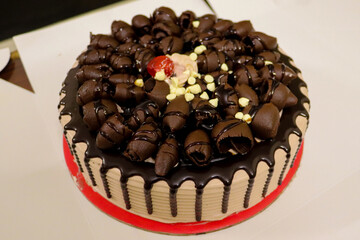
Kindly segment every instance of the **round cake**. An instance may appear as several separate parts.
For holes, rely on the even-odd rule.
[[[80,189],[88,199],[105,212],[120,220],[141,228],[159,232],[182,234],[208,232],[229,226],[247,219],[263,209],[277,197],[292,178],[300,162],[304,135],[308,124],[310,103],[307,94],[307,87],[293,61],[279,48],[276,38],[255,30],[250,21],[233,22],[208,14],[198,17],[193,11],[186,11],[177,16],[171,8],[160,7],[149,17],[137,15],[132,18],[131,25],[118,19],[111,24],[111,34],[90,34],[90,43],[77,59],[76,63],[68,73],[60,93],[60,121],[64,128],[64,152],[69,169]]]

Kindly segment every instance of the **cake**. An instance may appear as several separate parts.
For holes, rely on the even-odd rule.
[[[186,234],[213,231],[245,220],[263,209],[275,199],[292,178],[300,162],[304,135],[308,124],[309,100],[307,96],[307,88],[300,71],[289,56],[278,46],[276,38],[255,30],[250,21],[233,22],[208,14],[198,17],[193,11],[186,11],[177,16],[171,8],[160,7],[149,17],[137,15],[132,18],[131,24],[118,20],[111,23],[111,34],[90,34],[90,42],[85,51],[80,54],[65,80],[60,95],[60,121],[64,129],[64,152],[69,169],[80,189],[90,201],[102,210],[120,220],[145,229],[167,233]]]

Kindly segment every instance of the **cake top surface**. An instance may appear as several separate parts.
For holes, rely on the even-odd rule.
[[[290,132],[302,135],[295,123],[295,115],[308,115],[302,104],[308,100],[300,91],[300,87],[306,84],[296,75],[300,71],[290,64],[291,59],[280,52],[276,38],[254,30],[250,21],[233,22],[208,14],[198,17],[191,11],[185,11],[179,17],[168,7],[160,7],[149,17],[142,15],[134,16],[130,25],[122,20],[112,22],[111,35],[99,34],[91,34],[89,47],[78,58],[79,65],[68,73],[63,90],[66,94],[61,103],[65,106],[61,113],[71,115],[71,121],[65,126],[65,130],[77,130],[73,142],[84,142],[88,143],[87,157],[102,157],[104,168],[118,167],[124,176],[140,175],[146,177],[149,183],[161,179],[165,179],[175,186],[187,179],[197,179],[196,183],[203,186],[210,177],[216,177],[226,183],[230,183],[233,173],[238,169],[245,169],[250,176],[255,174],[255,167],[260,160],[266,161],[270,166],[273,164],[272,155],[276,148],[288,148],[287,138]]]

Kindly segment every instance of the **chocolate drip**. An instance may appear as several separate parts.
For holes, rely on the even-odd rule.
[[[249,206],[250,197],[253,187],[254,182],[254,178],[250,178],[248,181],[248,186],[245,194],[244,203],[244,208],[248,208]]]
[[[269,185],[273,175],[274,169],[272,166],[270,169],[269,167],[269,172],[266,180],[265,183],[262,193],[262,197],[266,197],[266,196],[268,189]]]
[[[100,175],[102,180],[105,192],[108,198],[111,198],[111,195],[108,182],[106,176],[108,170],[103,168],[102,166],[100,170]]]
[[[150,214],[150,216],[153,212],[152,198],[151,195],[151,185],[150,187],[150,188],[149,188],[145,186],[144,187],[144,191],[145,201],[147,209],[148,214]]]
[[[278,181],[278,185],[281,185],[282,183],[285,171],[289,163],[290,159],[290,152],[288,152],[287,151],[285,163],[283,168],[280,174],[279,180]],[[288,150],[290,151],[290,149]]]
[[[224,185],[224,188],[222,202],[222,213],[227,213],[228,207],[229,198],[231,187],[231,185]]]
[[[93,186],[97,186],[93,173],[90,166],[90,160],[89,158],[85,158],[84,160],[85,166],[87,170],[90,177],[91,182]]]
[[[122,191],[124,202],[127,210],[131,209],[131,205],[129,195],[128,189],[127,187],[128,177],[125,177],[121,176],[120,183]]]
[[[196,221],[201,221],[202,215],[202,200],[203,192],[203,188],[197,188],[196,191],[195,209],[195,215]]]
[[[171,215],[174,217],[178,216],[177,215],[177,192],[178,188],[170,188],[169,194],[170,204]]]

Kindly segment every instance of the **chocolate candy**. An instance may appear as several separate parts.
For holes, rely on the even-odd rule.
[[[224,154],[225,153],[230,152],[234,154],[239,154],[243,155],[248,153],[254,145],[254,141],[252,133],[247,123],[241,120],[233,118],[229,118],[222,121],[215,125],[211,133],[212,138],[213,138],[220,153]]]
[[[115,85],[115,92],[113,96],[113,97],[118,103],[122,104],[126,104],[128,105],[135,102],[136,103],[140,103],[143,99],[145,96],[145,91],[140,87],[130,84],[124,83],[120,83]]]
[[[143,161],[147,159],[152,156],[152,155],[157,149],[162,136],[161,130],[159,129],[155,123],[151,122],[152,123],[145,123],[135,132],[133,136],[129,142],[125,151],[124,152],[124,156],[133,161]]]
[[[141,36],[145,34],[149,34],[151,30],[152,26],[152,24],[149,18],[143,15],[137,15],[132,18],[132,26],[135,30],[137,34]]]
[[[89,49],[81,54],[78,58],[79,63],[80,65],[95,64],[104,63],[109,59],[111,55],[111,51],[104,49]]]
[[[179,24],[182,29],[188,29],[192,27],[192,22],[195,20],[196,16],[194,12],[187,10],[189,11],[185,11],[180,15],[179,20]]]
[[[148,100],[136,106],[132,113],[131,117],[129,118],[127,123],[128,125],[131,129],[135,129],[139,128],[141,124],[145,122],[149,122],[157,119],[159,115],[159,109],[158,105],[154,102],[150,100]]]
[[[190,108],[189,104],[185,99],[184,95],[180,95],[182,96],[178,96],[168,104],[164,113],[163,118],[163,125],[172,132],[174,132],[178,131],[183,128],[190,113]]]
[[[274,104],[270,103],[266,103],[258,106],[252,106],[250,105],[244,108],[242,112],[250,115],[252,120],[250,124],[251,129],[255,137],[259,138],[264,139],[274,138],[276,136],[280,122],[280,114],[278,108]]]
[[[175,36],[179,36],[181,32],[181,30],[179,26],[172,21],[165,21],[161,22],[158,22],[153,25],[152,30],[152,34],[156,39],[160,39],[165,37],[168,36],[174,35]]]
[[[117,70],[118,72],[127,73],[131,72],[133,68],[133,63],[130,57],[114,54],[110,56],[110,63],[113,69]]]
[[[177,53],[181,53],[183,48],[184,42],[181,38],[173,36],[169,36],[164,38],[160,41],[158,48],[164,55],[169,54]]]
[[[136,36],[135,32],[129,24],[123,21],[113,21],[111,28],[112,35],[121,43],[130,42],[132,42]]]
[[[99,63],[101,64],[88,65],[84,65],[80,68],[78,70],[76,74],[76,77],[80,84],[81,84],[87,80],[96,79],[94,80],[99,80],[103,78],[109,78],[113,70],[108,65],[104,63]]]
[[[234,73],[234,77],[236,84],[240,85],[241,84],[247,84],[251,87],[256,87],[260,86],[263,80],[263,79],[259,77],[257,70],[251,65],[240,65],[240,66]]]
[[[132,131],[125,125],[124,124],[124,118],[119,114],[121,113],[116,113],[107,119],[101,127],[97,135],[96,140],[96,146],[101,149],[109,149],[114,147],[122,143],[127,139],[131,137],[132,133]]]
[[[245,37],[244,42],[248,47],[250,52],[253,53],[259,53],[263,51],[264,50],[272,50],[276,48],[277,46],[277,39],[264,33],[260,32],[250,32],[246,38]]]
[[[262,87],[261,92],[262,92],[261,99],[262,102],[270,102],[274,104],[279,110],[280,111],[281,109],[295,105],[297,102],[297,97],[291,92],[289,88],[280,82],[268,79],[269,80],[265,81]]]
[[[198,68],[200,73],[206,73],[213,72],[219,70],[222,64],[225,63],[226,58],[224,53],[212,50],[205,50],[202,54],[198,56],[197,60]]]
[[[260,74],[263,79],[272,79],[281,82],[286,85],[287,85],[298,76],[296,74],[291,68],[282,63],[276,63],[274,64],[270,64],[260,69]]]
[[[198,129],[189,133],[186,138],[184,142],[184,149],[187,157],[194,163],[198,166],[205,166],[209,164],[209,161],[212,154],[212,150],[210,144],[210,139],[206,132],[204,130]]]
[[[171,137],[168,137],[160,146],[155,159],[155,173],[160,176],[164,176],[179,162],[179,158],[178,143],[175,138]]]
[[[101,99],[99,100],[90,102],[86,104],[82,107],[83,113],[83,120],[89,129],[92,131],[98,130],[108,117],[118,112],[116,104],[112,101],[107,99]]]
[[[103,81],[88,80],[81,85],[77,92],[76,101],[80,106],[84,105],[92,101],[97,100],[101,98],[110,98],[111,96],[112,91],[111,86],[107,83],[101,82]]]
[[[220,109],[222,109],[226,115],[229,115],[234,116],[239,110],[238,97],[235,90],[228,84],[224,84],[217,87],[215,91],[215,95],[219,100],[219,105]]]
[[[251,105],[255,105],[256,107],[259,103],[259,99],[258,96],[254,90],[246,84],[237,84],[234,89],[238,94],[239,98],[243,97],[248,99],[250,100],[249,103]]]
[[[162,108],[166,105],[167,101],[166,97],[170,92],[170,88],[168,84],[164,81],[158,81],[152,78],[146,80],[145,85],[144,85],[146,93],[149,99],[154,101],[160,108]]]
[[[90,37],[90,43],[89,45],[90,49],[95,48],[106,49],[110,48],[111,49],[115,49],[119,44],[119,42],[111,36],[102,34],[93,35],[91,32]]]

